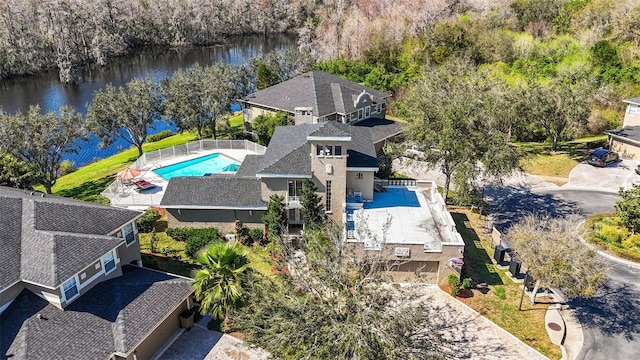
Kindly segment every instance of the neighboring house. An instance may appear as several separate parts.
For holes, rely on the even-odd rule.
[[[371,128],[354,126],[331,121],[319,123],[277,127],[264,155],[247,155],[235,175],[218,175],[199,177],[177,177],[170,180],[160,205],[167,210],[169,227],[216,227],[224,234],[234,234],[234,220],[239,219],[247,227],[263,227],[261,218],[265,214],[270,196],[276,193],[284,197],[288,214],[289,232],[296,235],[302,229],[301,198],[304,178],[314,182],[328,217],[336,223],[343,225],[345,241],[364,244],[363,251],[378,251],[399,270],[410,272],[420,271],[437,275],[436,280],[442,280],[450,270],[447,266],[449,259],[461,256],[464,245],[433,183],[425,182],[426,186],[417,186],[416,182],[407,182],[409,187],[385,188],[373,179],[378,166]],[[384,246],[363,235],[357,229],[370,228],[370,234],[380,240],[385,240]],[[383,225],[388,214],[393,218],[387,234]],[[386,193],[373,194],[375,189]]]
[[[190,305],[192,290],[188,279],[141,268],[140,251],[135,223],[141,212],[122,209],[5,187],[0,188],[0,356],[13,359],[148,359],[175,333],[179,325],[178,315]]]
[[[633,159],[640,159],[640,97],[624,100],[627,106],[622,128],[614,130],[605,131],[609,136],[609,148],[614,151],[618,152],[623,157]]]
[[[245,125],[251,124],[257,116],[265,114],[273,115],[278,111],[284,111],[290,114],[296,125],[321,123],[327,121],[336,121],[341,123],[374,128],[372,135],[376,150],[379,151],[384,140],[402,133],[402,128],[399,123],[385,119],[387,100],[391,95],[321,71],[311,71],[265,89],[259,91],[238,100],[242,107]]]

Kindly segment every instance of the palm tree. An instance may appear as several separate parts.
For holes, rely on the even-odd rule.
[[[243,251],[234,244],[224,243],[215,243],[210,245],[198,254],[197,262],[203,267],[195,272],[193,284],[196,297],[201,305],[200,311],[204,314],[209,313],[216,319],[224,319],[227,324],[230,312],[244,305],[246,297],[244,292],[248,279],[248,274],[250,270],[248,258]]]

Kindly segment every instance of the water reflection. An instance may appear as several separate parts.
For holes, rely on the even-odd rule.
[[[79,84],[67,85],[59,82],[57,71],[52,71],[36,77],[19,78],[0,81],[0,106],[6,113],[26,112],[30,105],[40,104],[43,111],[57,111],[61,105],[71,105],[86,116],[86,106],[92,100],[94,92],[104,88],[109,82],[115,86],[123,86],[133,78],[148,77],[158,81],[170,75],[178,69],[192,66],[197,63],[204,66],[217,62],[227,63],[236,65],[245,63],[249,59],[257,54],[287,49],[295,45],[296,38],[288,35],[268,36],[270,37],[254,36],[231,38],[226,45],[188,49],[149,48],[139,51],[103,67],[93,66],[86,69]],[[128,143],[120,140],[106,150],[97,148],[98,138],[92,137],[90,141],[81,143],[80,154],[69,154],[65,156],[80,166],[99,158],[107,157],[129,147]],[[169,128],[167,124],[158,121],[152,133]]]

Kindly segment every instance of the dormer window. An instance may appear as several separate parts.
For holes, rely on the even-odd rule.
[[[321,157],[326,156],[342,156],[342,146],[340,145],[317,145],[316,147],[317,151],[316,152],[317,156]]]

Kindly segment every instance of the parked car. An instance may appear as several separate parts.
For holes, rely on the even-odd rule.
[[[619,155],[615,152],[603,149],[598,149],[591,152],[587,160],[588,163],[594,166],[604,167],[611,163],[619,161]]]

